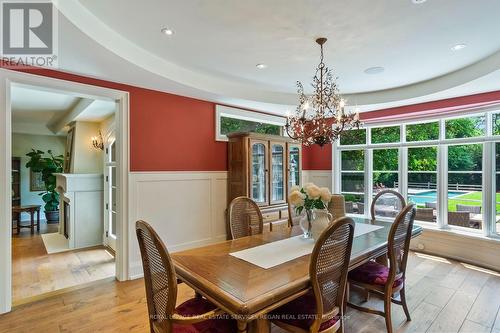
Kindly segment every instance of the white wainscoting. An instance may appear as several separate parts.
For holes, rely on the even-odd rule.
[[[303,183],[311,182],[321,187],[326,187],[330,189],[331,191],[332,187],[332,170],[305,170],[301,173],[303,174]]]
[[[129,270],[129,275],[131,279],[143,276],[140,254],[135,231],[135,221],[144,220],[151,224],[165,243],[170,252],[201,246],[226,239],[225,211],[227,204],[227,172],[138,172],[130,174],[130,188],[129,197],[131,205],[130,209]]]

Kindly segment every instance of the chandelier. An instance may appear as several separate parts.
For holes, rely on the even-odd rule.
[[[316,144],[320,146],[331,143],[337,140],[343,131],[349,130],[355,128],[359,129],[361,124],[359,120],[359,113],[346,112],[345,107],[345,103],[339,93],[336,78],[323,61],[323,46],[326,42],[328,38],[319,38],[315,41],[320,45],[321,50],[320,61],[313,79],[312,86],[314,90],[313,95],[307,96],[304,92],[303,84],[297,80],[297,90],[299,97],[299,104],[294,114],[287,117],[287,121],[285,127],[288,136],[300,142],[305,146]]]

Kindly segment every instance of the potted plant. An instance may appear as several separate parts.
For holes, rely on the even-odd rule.
[[[39,172],[42,174],[42,178],[45,187],[45,191],[39,194],[45,203],[44,210],[47,222],[48,223],[59,223],[59,194],[56,190],[56,176],[53,174],[63,172],[63,164],[64,160],[63,155],[54,156],[51,150],[47,151],[48,156],[46,156],[44,151],[32,149],[30,153],[26,154],[30,159],[26,164],[26,168],[31,168],[35,172]]]

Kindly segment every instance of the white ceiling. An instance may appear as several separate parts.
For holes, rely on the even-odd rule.
[[[28,132],[37,132],[31,134],[65,134],[63,133],[51,133],[47,126],[57,120],[64,119],[64,117],[69,115],[82,99],[81,97],[60,92],[52,91],[37,87],[14,85],[11,90],[11,98],[12,118],[13,126],[17,132],[27,132],[22,129],[27,129]],[[75,117],[71,119],[66,119],[68,123],[72,121],[81,121],[100,122],[109,117],[115,112],[115,103],[111,101],[101,100],[93,100],[88,106]]]
[[[349,1],[318,1],[281,0],[271,2],[262,0],[244,1],[201,0],[181,1],[150,0],[146,1],[100,0],[81,0],[77,1],[54,1],[65,17],[60,18],[60,65],[63,70],[234,105],[280,113],[290,110],[296,102],[295,89],[296,79],[309,84],[318,61],[319,51],[314,39],[320,35],[330,38],[326,46],[326,63],[335,69],[342,94],[346,94],[350,104],[357,104],[364,110],[395,106],[500,89],[498,82],[500,63],[500,41],[497,37],[500,25],[497,15],[500,10],[500,0],[482,0],[481,4],[468,0],[431,0],[416,6],[409,0]],[[383,65],[385,72],[375,75],[364,74],[364,69]],[[175,31],[174,36],[165,36],[159,30],[167,25]],[[455,52],[450,48],[457,43],[467,43],[466,49]],[[265,63],[268,67],[262,71],[255,68],[256,63]]]
[[[116,105],[114,102],[101,100],[96,100],[90,104],[87,108],[74,119],[76,121],[101,122],[105,119],[113,115],[116,109]]]
[[[65,113],[70,109],[78,102],[79,98],[64,94],[35,89],[26,87],[14,86],[11,91],[12,119],[13,122],[33,123],[45,123],[57,114]]]

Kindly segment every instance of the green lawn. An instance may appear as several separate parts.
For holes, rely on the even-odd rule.
[[[472,192],[467,194],[459,196],[457,199],[453,198],[448,200],[448,211],[455,212],[456,210],[456,205],[459,204],[474,206],[482,206],[482,193],[480,192]],[[500,193],[496,193],[496,200],[497,204],[496,207],[497,215],[500,215]],[[479,200],[477,201],[466,201],[468,200]]]

